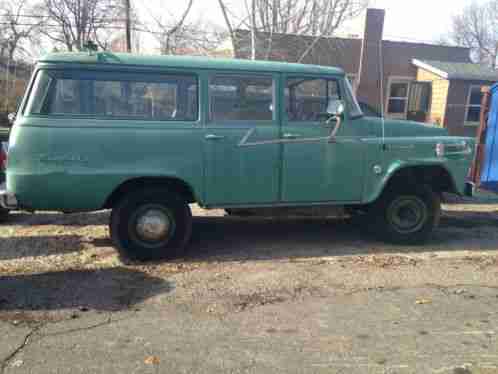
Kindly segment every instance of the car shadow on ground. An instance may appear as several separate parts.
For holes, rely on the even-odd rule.
[[[72,226],[108,225],[110,212],[108,211],[100,211],[88,213],[75,213],[65,214],[57,212],[43,212],[31,213],[22,211],[20,212],[15,212],[10,214],[8,220],[5,224],[15,227],[16,226],[31,226],[36,225],[45,226],[49,225]]]
[[[479,230],[483,227],[494,229],[498,224],[498,220],[486,215],[482,216],[476,212],[470,221],[463,215],[442,216],[440,227],[426,245],[412,246],[389,245],[367,232],[366,228],[351,224],[347,220],[335,219],[278,219],[219,217],[194,217],[193,234],[186,261],[228,261],[285,259],[303,257],[344,256],[390,253],[415,253],[465,250],[490,251],[498,249],[498,236],[491,235],[487,238]]]
[[[492,235],[498,226],[498,215],[494,212],[470,211],[452,211],[443,213],[440,227],[426,245],[418,246],[398,246],[386,244],[367,232],[364,227],[353,225],[343,219],[235,217],[231,216],[208,216],[198,215],[193,217],[193,235],[186,257],[180,261],[192,262],[199,261],[228,261],[303,258],[391,253],[414,253],[467,250],[482,251],[492,251],[498,249],[498,235]],[[89,246],[93,246],[102,250],[111,250],[112,244],[109,238],[105,236],[83,238],[77,235],[71,235],[71,226],[86,225],[105,226],[108,221],[108,211],[89,214],[64,215],[55,213],[43,213],[30,216],[19,214],[10,225],[14,233],[12,237],[2,238],[0,242],[0,261],[25,257],[33,257],[66,254],[82,250]],[[69,235],[15,237],[16,225],[54,225],[63,226]]]
[[[0,296],[0,317],[2,312],[21,310],[28,311],[49,311],[80,308],[104,311],[117,311],[127,309],[158,294],[168,293],[173,290],[173,285],[165,279],[153,277],[141,271],[122,267],[96,270],[73,270],[35,274],[21,274],[9,276],[0,276],[1,291]]]
[[[0,239],[0,261],[12,260],[24,257],[34,257],[43,256],[60,255],[77,252],[83,250],[84,245],[80,236],[78,235],[54,235],[50,236],[40,235],[30,235],[28,236],[14,236]]]

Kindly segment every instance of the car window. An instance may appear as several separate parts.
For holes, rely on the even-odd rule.
[[[368,117],[381,117],[380,113],[371,106],[363,102],[359,102],[359,106],[363,114]]]
[[[47,100],[48,92],[50,88],[53,78],[47,72],[42,70],[37,72],[26,107],[25,111],[27,114],[34,113],[38,114],[43,112],[43,105]]]
[[[87,115],[105,118],[113,117],[142,119],[164,121],[195,121],[198,117],[198,85],[196,77],[184,75],[120,74],[110,74],[92,73],[86,72],[83,76],[71,77],[71,73],[44,72],[41,76],[39,84],[35,84],[30,102],[36,103],[41,102],[37,105],[28,105],[28,114],[58,115]],[[50,79],[43,79],[44,76],[50,76]],[[49,95],[45,94],[48,85]]]
[[[349,114],[351,118],[358,118],[363,116],[363,113],[361,108],[354,93],[350,83],[346,78],[345,83],[345,94],[346,102],[349,108]]]
[[[286,112],[289,121],[319,121],[323,114],[326,113],[327,107],[330,100],[339,100],[342,98],[339,85],[337,79],[309,78],[293,78],[287,80],[285,90]]]
[[[236,76],[216,75],[210,78],[209,86],[210,120],[215,121],[239,120],[244,121],[270,121],[273,119],[274,97],[274,83],[272,77],[268,76]]]

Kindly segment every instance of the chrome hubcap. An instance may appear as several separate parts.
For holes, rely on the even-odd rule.
[[[416,232],[422,228],[428,217],[427,209],[424,203],[421,199],[414,197],[400,197],[391,203],[389,210],[389,214],[390,220],[394,228],[399,232],[405,234]]]
[[[164,212],[158,209],[151,209],[147,210],[137,217],[136,224],[136,232],[140,239],[147,241],[155,242],[163,240],[169,236],[171,229],[172,223],[168,215]]]

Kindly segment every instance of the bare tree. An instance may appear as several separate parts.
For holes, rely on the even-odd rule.
[[[153,23],[145,26],[146,30],[156,39],[159,44],[159,50],[161,54],[190,54],[207,55],[219,45],[221,40],[225,38],[219,30],[215,27],[201,21],[190,21],[188,20],[193,4],[193,0],[189,0],[185,7],[178,16],[164,11],[156,12],[163,15],[161,17],[149,11]]]
[[[493,68],[497,68],[498,48],[498,0],[492,0],[487,3],[481,5],[473,4],[465,8],[462,14],[454,17],[451,33],[451,39],[456,43],[470,48],[474,59],[479,63],[488,65]]]
[[[257,54],[266,59],[271,57],[275,34],[291,34],[305,36],[308,42],[297,58],[297,61],[302,61],[313,49],[321,38],[332,36],[345,22],[358,16],[368,6],[369,0],[251,0],[251,7],[246,3],[245,12],[237,18],[224,0],[218,0],[232,43],[234,50],[238,48],[238,44],[236,29],[242,26],[250,30],[252,36],[251,49],[257,50]]]
[[[80,51],[83,50],[86,43],[91,40],[105,48],[109,36],[113,33],[109,31],[123,12],[122,3],[115,0],[43,0],[45,13],[50,24],[44,32],[45,35],[54,42],[62,45],[70,51],[76,50]]]
[[[2,26],[0,30],[0,56],[7,58],[8,61],[13,61],[16,54],[24,55],[29,53],[28,44],[38,42],[39,31],[44,23],[44,18],[40,17],[25,19],[26,14],[40,14],[40,4],[29,4],[27,0],[4,0],[0,2],[0,11],[2,15]]]
[[[181,35],[185,33],[186,20],[191,10],[193,4],[193,0],[189,0],[179,19],[171,21],[173,17],[168,17],[166,18],[152,14],[151,15],[155,23],[155,27],[159,30],[153,32],[160,45],[160,50],[161,54],[173,54],[178,45],[178,40],[182,40]]]
[[[23,78],[25,78],[25,65],[21,61],[27,57],[30,57],[32,49],[30,46],[39,42],[39,30],[44,21],[43,17],[34,17],[26,18],[27,15],[38,15],[40,11],[38,4],[30,2],[27,0],[4,0],[0,2],[1,23],[0,32],[0,58],[5,67],[5,72],[0,83],[3,109],[6,113],[15,109],[17,100],[23,92],[25,83],[24,79],[18,79],[19,74]]]

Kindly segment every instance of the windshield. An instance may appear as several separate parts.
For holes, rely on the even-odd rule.
[[[350,117],[355,118],[363,116],[363,113],[354,94],[350,83],[348,79],[344,79],[345,85],[345,100],[347,101],[350,111]]]

